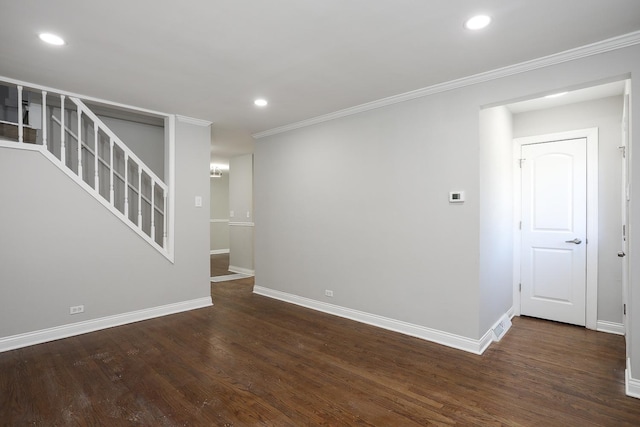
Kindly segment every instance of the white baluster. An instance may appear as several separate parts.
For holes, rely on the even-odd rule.
[[[42,91],[42,142],[45,149],[47,149],[47,122],[46,101],[47,93],[46,91]]]
[[[138,227],[142,229],[142,186],[141,188],[142,180],[142,169],[140,165],[138,165]]]
[[[23,134],[24,130],[23,128],[22,97],[22,93],[23,87],[19,85],[17,86],[18,106],[18,142],[22,143],[23,141]]]
[[[99,138],[98,140],[99,135],[99,131],[97,123],[94,123],[94,186],[95,190],[99,193],[100,192],[99,185],[99,144],[98,146]]]
[[[77,148],[78,176],[84,181],[83,175],[82,154],[82,137],[81,139],[82,131],[82,111],[80,107],[81,106],[77,106]]]
[[[151,191],[151,231],[150,236],[155,242],[155,187],[155,182],[156,181],[152,180]]]
[[[124,212],[125,216],[129,219],[130,218],[129,213],[129,196],[128,198],[129,193],[128,170],[128,166],[129,156],[127,152],[125,152],[125,170],[124,181],[125,185],[124,204]]]
[[[162,247],[166,249],[167,247],[167,194],[166,190],[163,190],[163,238]]]
[[[60,118],[61,126],[61,160],[64,165],[66,165],[66,155],[65,132],[65,96],[60,94],[61,100],[61,120]]]
[[[114,163],[113,165],[114,159],[114,141],[111,137],[110,140],[110,165],[109,163],[110,169],[110,190],[109,194],[110,200],[111,205],[114,205]]]

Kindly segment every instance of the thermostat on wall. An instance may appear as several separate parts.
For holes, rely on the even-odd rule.
[[[449,193],[449,202],[452,203],[463,203],[465,200],[465,196],[464,191],[455,191]]]

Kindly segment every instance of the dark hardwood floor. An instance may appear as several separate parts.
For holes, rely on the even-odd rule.
[[[214,255],[210,255],[210,277],[221,276],[228,275],[233,273],[229,271],[229,254],[218,254]]]
[[[252,294],[253,278],[211,284],[215,306],[114,328],[0,354],[0,426],[133,425],[166,426],[350,426],[500,425],[517,426],[638,426],[640,422],[640,401],[624,395],[624,338],[567,325],[527,318],[515,318],[513,327],[500,343],[494,343],[482,357]]]

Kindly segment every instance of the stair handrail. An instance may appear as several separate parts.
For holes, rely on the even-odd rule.
[[[143,225],[142,200],[142,174],[145,173],[151,180],[151,202],[152,212],[155,212],[155,186],[158,185],[162,191],[163,219],[162,248],[167,251],[168,234],[167,236],[168,219],[167,210],[169,193],[168,192],[168,186],[142,161],[124,143],[121,139],[104,124],[100,118],[96,115],[78,98],[73,96],[68,98],[77,106],[78,122],[80,127],[82,114],[87,115],[94,124],[95,143],[97,148],[97,143],[98,133],[100,130],[109,137],[110,145],[110,167],[109,202],[113,205],[115,204],[114,187],[114,174],[115,170],[113,162],[114,158],[114,146],[116,145],[124,152],[125,164],[125,186],[128,186],[128,163],[131,158],[138,167],[138,206],[137,227],[142,229]],[[150,220],[151,221],[149,238],[154,242],[156,230],[155,221],[155,215],[152,214]],[[124,212],[127,212],[126,217],[128,220],[128,197],[125,196],[124,203]],[[81,175],[82,169],[80,158],[78,160],[78,175]],[[96,191],[98,174],[96,170]],[[81,151],[81,143],[77,145]]]
[[[83,140],[79,139],[77,135],[68,127],[65,124],[64,128],[67,133],[73,137],[76,141],[80,141],[82,147],[94,156],[96,155],[95,151]],[[114,175],[116,175],[122,182],[126,182],[125,177],[121,174],[118,171],[114,170]],[[50,116],[54,122],[60,126],[62,126],[62,122],[54,115]],[[102,158],[98,157],[98,161],[105,167],[109,168],[109,164]],[[139,190],[130,183],[127,183],[128,187],[136,192]],[[147,203],[151,204],[151,200],[146,196],[142,193],[142,197]],[[155,210],[163,214],[165,213],[157,206],[153,206]]]
[[[131,159],[142,168],[145,174],[161,185],[162,190],[168,190],[168,186],[132,151],[125,144],[105,123],[78,98],[74,97],[68,97],[78,108],[82,109],[82,114],[86,115],[97,125],[99,129],[112,139],[117,146]]]
[[[53,156],[64,169],[78,177],[81,183],[88,185],[87,189],[95,192],[94,196],[111,209],[113,213],[119,215],[133,229],[161,252],[173,263],[173,238],[169,239],[169,197],[174,198],[169,193],[169,186],[161,179],[75,94],[1,77],[0,81],[15,85],[17,89],[18,107],[18,117],[17,126],[19,143],[24,142],[24,128],[28,126],[23,122],[23,89],[40,90],[42,97],[42,145],[45,152],[51,154],[47,140],[48,135],[46,111],[48,93],[60,95],[61,121],[56,120],[61,127],[60,157]],[[97,166],[99,162],[105,165],[105,161],[99,158],[94,150],[95,178],[93,188],[83,179],[83,166],[81,152],[83,148],[87,149],[88,145],[81,141],[82,114],[93,122],[95,145],[96,151],[98,146],[98,137],[100,131],[109,138],[109,161],[107,165],[109,173],[109,197],[104,197],[99,191],[99,176]],[[131,188],[135,178],[131,180],[128,174],[129,161],[133,161],[137,165],[138,184],[137,182],[138,215],[137,222],[128,217],[128,190],[124,196],[124,208],[122,213],[115,205],[116,201],[114,184],[114,176],[118,176],[125,184],[125,188]],[[66,155],[65,134],[71,130],[65,126],[65,98],[69,99],[76,107],[79,137],[70,132],[78,142],[77,147],[78,157],[77,172],[66,164]],[[125,174],[124,179],[114,168],[114,148],[116,147],[123,152],[125,160]],[[150,205],[151,209],[149,234],[143,230],[143,217],[142,198]],[[162,212],[162,244],[156,242],[155,211]],[[149,178],[151,185],[151,201],[142,195],[142,176],[143,172]],[[97,100],[96,101],[109,105],[146,112],[151,114],[164,115],[150,110],[138,109],[120,104]],[[156,206],[156,185],[161,191],[161,200],[162,210]]]

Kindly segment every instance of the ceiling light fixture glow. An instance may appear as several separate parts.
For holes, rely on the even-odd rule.
[[[268,105],[268,101],[265,99],[256,99],[254,102],[255,105],[259,107],[264,107]]]
[[[464,25],[466,29],[473,30],[477,30],[482,29],[486,27],[490,24],[491,20],[490,16],[484,15],[477,15],[467,20]]]
[[[214,178],[218,178],[222,177],[222,171],[220,168],[216,167],[212,167],[210,170],[210,177]]]
[[[219,169],[223,171],[227,171],[229,170],[229,166],[227,162],[227,164],[217,163],[213,163],[211,164],[210,165],[210,169]]]
[[[61,46],[65,44],[65,40],[60,37],[54,34],[48,33],[43,33],[39,34],[39,39],[46,43],[57,46]]]
[[[562,92],[549,95],[545,96],[545,98],[556,98],[567,94],[568,92],[566,91],[564,92]]]

